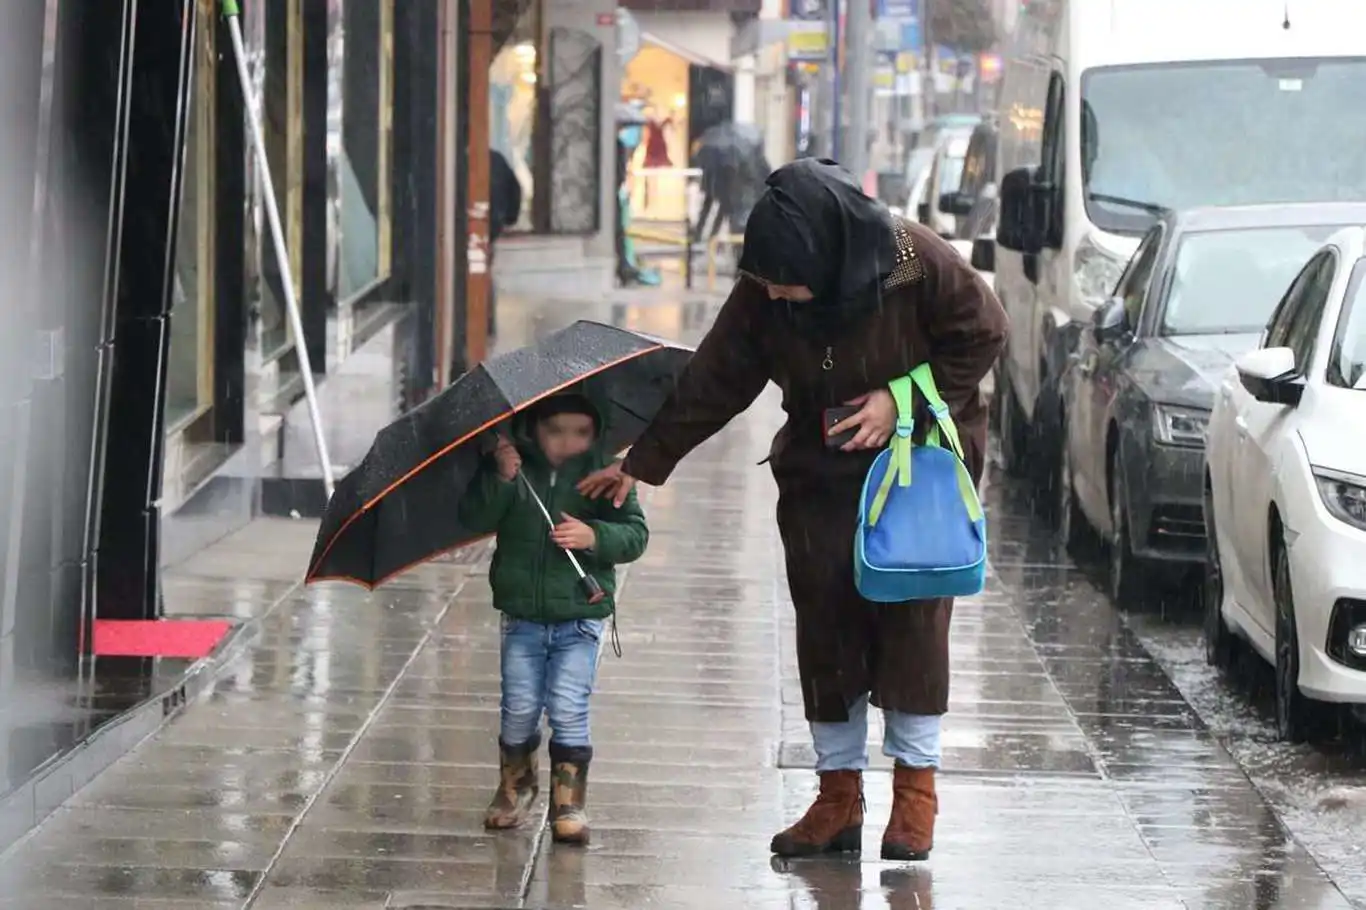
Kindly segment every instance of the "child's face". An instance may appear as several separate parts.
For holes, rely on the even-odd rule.
[[[566,413],[553,416],[539,421],[536,426],[536,442],[551,466],[558,467],[569,459],[588,451],[594,443],[594,423],[590,415]]]

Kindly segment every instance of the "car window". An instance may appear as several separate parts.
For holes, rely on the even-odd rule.
[[[1117,285],[1115,295],[1123,299],[1127,323],[1131,328],[1137,327],[1142,307],[1161,245],[1163,230],[1160,226],[1154,228],[1144,237]]]
[[[1318,268],[1318,255],[1308,261],[1296,276],[1278,303],[1267,326],[1263,347],[1269,348],[1286,346],[1291,324],[1304,289],[1312,280],[1314,271]]]
[[[1041,160],[1041,176],[1044,182],[1061,187],[1064,170],[1064,154],[1065,84],[1062,75],[1056,72],[1051,75],[1043,129]]]
[[[995,154],[997,139],[995,128],[983,125],[975,131],[970,141],[964,164],[961,191],[975,198],[980,197],[995,180]]]
[[[1330,249],[1317,255],[1301,275],[1302,279],[1288,296],[1283,330],[1279,334],[1277,343],[1272,344],[1272,335],[1268,333],[1268,347],[1289,347],[1294,351],[1296,371],[1302,373],[1307,369],[1313,353],[1322,315],[1336,271],[1336,256]]]
[[[1162,311],[1161,332],[1165,335],[1260,333],[1293,278],[1336,229],[1334,225],[1238,228],[1192,231],[1180,236]]]
[[[1355,265],[1348,287],[1345,301],[1334,333],[1327,373],[1328,383],[1342,387],[1366,390],[1366,259],[1361,259]]]

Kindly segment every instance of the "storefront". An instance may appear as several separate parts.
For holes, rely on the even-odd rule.
[[[560,0],[532,0],[523,4],[496,3],[494,58],[489,71],[489,145],[505,156],[522,186],[521,218],[506,233],[594,237],[611,224],[610,207],[604,216],[604,160],[604,137],[612,127],[604,115],[604,88],[616,76],[611,44],[603,42],[613,37],[614,5],[600,0],[581,4]]]
[[[390,0],[243,2],[242,28],[252,90],[261,100],[263,138],[290,261],[278,262],[266,217],[264,182],[249,144],[230,40],[214,0],[192,0],[197,10],[185,156],[185,187],[180,200],[167,374],[163,503],[173,512],[195,495],[243,445],[268,437],[303,395],[299,353],[285,310],[284,280],[297,291],[309,359],[318,382],[342,368],[351,354],[377,332],[401,320],[412,338],[401,365],[406,403],[422,399],[435,379],[436,212],[456,199],[436,199],[437,2],[403,4]],[[252,470],[268,476],[272,469],[267,457]]]

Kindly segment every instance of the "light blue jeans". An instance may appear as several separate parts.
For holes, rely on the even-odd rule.
[[[848,720],[843,722],[814,722],[810,724],[817,761],[817,772],[840,770],[865,770],[869,764],[867,746],[869,697],[865,695],[853,701],[848,710]],[[884,709],[884,731],[883,754],[905,767],[938,769],[941,759],[941,715],[913,715]]]
[[[546,624],[503,616],[501,636],[501,713],[500,736],[504,745],[515,746],[528,742],[538,732],[543,714],[548,716],[552,742],[563,747],[590,747],[589,702],[595,683],[599,648],[604,621],[587,619]]]

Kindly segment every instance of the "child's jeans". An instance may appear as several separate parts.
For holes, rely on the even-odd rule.
[[[848,720],[844,722],[814,722],[810,724],[817,761],[816,771],[820,772],[838,770],[865,770],[868,764],[867,738],[869,698],[865,695],[853,701],[848,710]],[[883,754],[905,767],[918,768],[939,768],[941,755],[940,736],[941,715],[913,715],[884,709],[884,731]]]
[[[503,616],[501,637],[501,740],[505,745],[516,746],[527,742],[538,732],[543,712],[548,715],[552,741],[562,747],[590,747],[589,704],[595,682],[599,647],[604,620],[586,619],[546,624]]]

